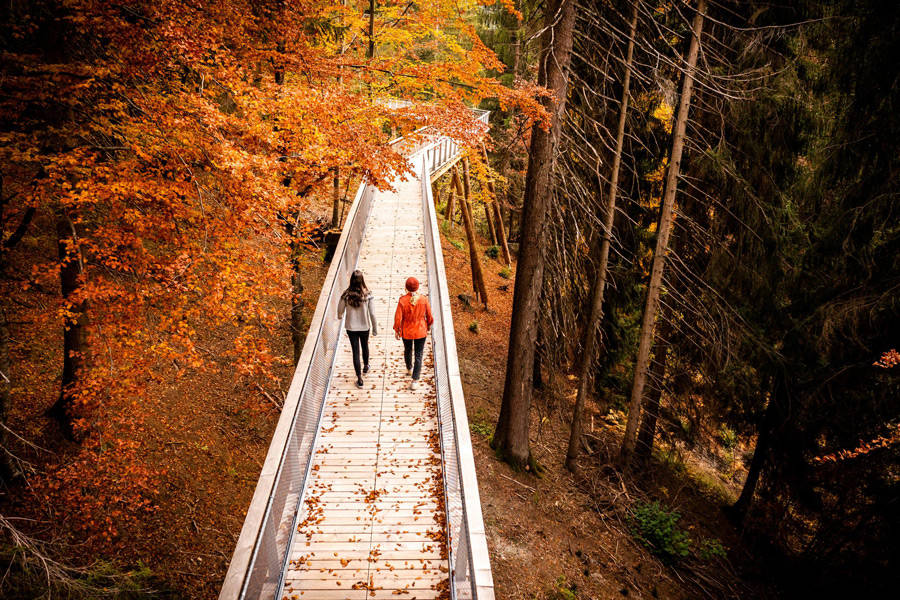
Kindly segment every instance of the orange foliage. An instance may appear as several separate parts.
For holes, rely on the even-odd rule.
[[[151,510],[162,471],[144,463],[138,435],[153,407],[143,400],[148,386],[173,370],[175,380],[193,371],[223,368],[197,345],[198,331],[212,331],[230,340],[229,369],[250,380],[272,377],[272,366],[287,362],[258,333],[283,329],[285,315],[276,299],[290,300],[290,241],[284,223],[298,220],[307,198],[325,189],[331,169],[382,186],[409,164],[387,144],[390,129],[408,133],[427,123],[475,148],[484,131],[473,123],[468,107],[490,96],[537,122],[547,121],[535,88],[509,89],[483,74],[502,65],[478,37],[456,1],[378,2],[374,58],[366,58],[369,3],[308,0],[187,3],[176,0],[46,0],[27,7],[10,35],[21,51],[7,53],[0,116],[12,126],[0,133],[5,195],[14,194],[3,212],[3,239],[31,208],[35,215],[27,242],[10,254],[17,276],[4,282],[3,296],[28,304],[27,295],[37,290],[52,298],[54,309],[40,312],[35,327],[57,328],[86,301],[90,353],[73,394],[76,431],[82,441],[76,454],[32,483],[37,497],[56,510],[61,507],[94,538],[114,543],[120,525]],[[58,223],[66,223],[66,259],[83,265],[77,289],[66,300],[58,295],[60,262],[55,249]],[[387,99],[412,103],[398,110]]]

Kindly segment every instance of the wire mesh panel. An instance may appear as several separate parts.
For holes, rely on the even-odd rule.
[[[420,158],[425,234],[430,296],[434,301],[432,339],[444,478],[444,486],[451,574],[451,595],[458,600],[492,600],[494,596],[492,576],[488,557],[470,437],[459,372],[449,295],[446,280],[431,187],[431,174],[439,171],[449,162],[455,159],[460,147],[452,139],[444,137],[434,141],[433,147],[422,150]]]
[[[374,188],[363,185],[357,195],[356,206],[351,211],[351,220],[345,227],[334,261],[337,267],[330,272],[320,299],[320,306],[310,326],[310,335],[315,335],[315,341],[305,363],[301,358],[295,378],[301,375],[300,369],[307,368],[300,387],[293,385],[284,405],[295,405],[295,410],[278,467],[238,597],[243,598],[274,598],[279,593],[283,571],[288,558],[288,548],[298,512],[299,503],[305,483],[331,375],[336,347],[340,335],[341,321],[335,318],[340,293],[356,266],[365,227],[370,212]],[[299,399],[291,397],[292,393],[299,393]]]

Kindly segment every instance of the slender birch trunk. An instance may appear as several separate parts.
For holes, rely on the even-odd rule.
[[[598,329],[603,316],[603,304],[607,277],[609,253],[615,214],[619,176],[624,143],[625,126],[630,97],[631,69],[638,16],[639,0],[634,0],[623,77],[623,87],[617,131],[616,144],[610,180],[609,198],[604,221],[595,281],[593,286],[591,308],[585,332],[584,346],[580,364],[580,377],[565,464],[566,468],[573,472],[577,469],[577,462],[583,426],[583,413],[585,400],[590,386],[592,368],[594,364],[597,345]]]
[[[620,456],[621,465],[627,466],[634,452],[644,390],[653,338],[666,255],[673,222],[673,211],[680,168],[695,71],[706,8],[706,0],[699,0],[692,27],[692,34],[675,125],[671,154],[663,198],[654,254],[642,323],[639,347],[629,407],[628,418]]]

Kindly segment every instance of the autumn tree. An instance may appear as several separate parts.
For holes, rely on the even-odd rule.
[[[337,168],[346,180],[383,186],[411,166],[387,141],[390,128],[410,132],[426,124],[477,148],[485,130],[473,121],[469,107],[487,96],[539,118],[532,90],[504,87],[485,72],[500,65],[454,1],[418,6],[379,2],[371,15],[356,3],[243,2],[198,6],[177,2],[45,1],[4,8],[2,41],[5,65],[2,148],[3,319],[11,324],[2,349],[21,357],[34,331],[57,331],[63,391],[48,401],[65,429],[81,442],[29,483],[44,504],[72,514],[71,526],[112,545],[123,528],[137,525],[137,515],[152,509],[163,470],[146,462],[141,446],[147,419],[158,417],[147,391],[181,382],[200,372],[221,371],[253,390],[253,382],[275,381],[274,369],[291,361],[269,343],[288,331],[284,321],[297,310],[302,290],[300,250],[307,240],[310,199],[329,197]],[[4,374],[3,410],[16,410],[15,389],[24,389],[28,371],[14,358]],[[372,22],[377,52],[367,52]],[[294,345],[303,338],[295,319]],[[214,351],[199,340],[215,339]]]

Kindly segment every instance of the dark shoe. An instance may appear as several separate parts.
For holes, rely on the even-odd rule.
[[[366,375],[369,371],[369,366],[370,365],[366,364],[363,369],[363,373],[366,373]]]
[[[362,378],[358,379],[357,378],[356,385],[359,388],[363,388],[363,384],[364,385]]]

